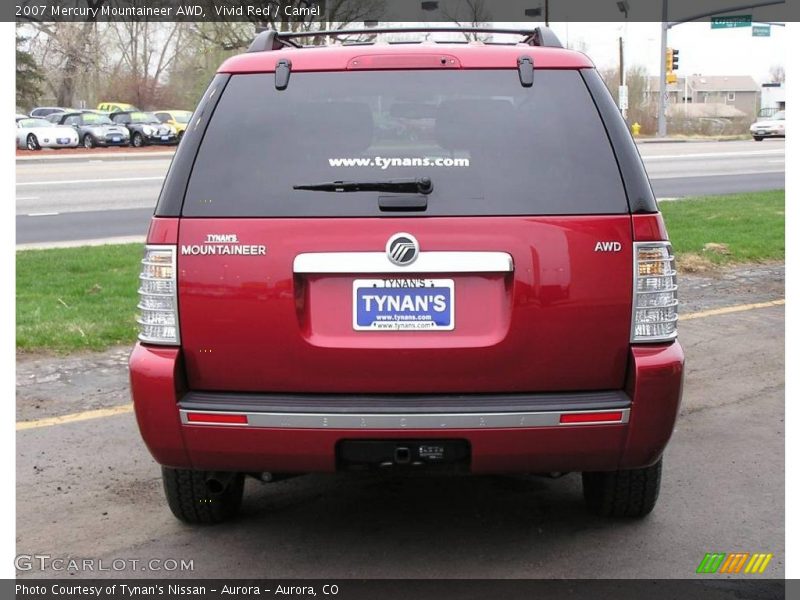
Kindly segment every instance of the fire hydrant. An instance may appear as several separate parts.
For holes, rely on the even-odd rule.
[[[640,132],[641,128],[641,126],[638,122],[634,122],[631,127],[633,135],[634,136],[638,136]]]

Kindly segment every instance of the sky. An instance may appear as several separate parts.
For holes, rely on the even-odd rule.
[[[768,81],[770,68],[775,65],[786,66],[786,33],[784,27],[771,26],[771,37],[753,37],[750,28],[712,30],[709,21],[694,23],[686,23],[671,28],[668,33],[668,47],[680,49],[680,60],[679,75],[693,74],[712,75],[750,75],[760,84]],[[623,36],[626,41],[626,63],[630,66],[637,64],[645,66],[652,75],[657,75],[660,67],[660,44],[661,28],[660,23],[631,23],[550,23],[551,27],[565,45],[577,46],[581,41],[586,45],[586,52],[599,69],[616,66],[618,62],[618,37]]]

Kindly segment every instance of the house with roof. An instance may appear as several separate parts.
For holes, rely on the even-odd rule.
[[[751,76],[721,76],[690,75],[679,77],[676,83],[667,85],[669,101],[668,113],[680,112],[688,117],[755,118],[760,108],[760,96],[761,88]],[[646,94],[654,102],[658,99],[659,85],[658,77],[649,77]]]

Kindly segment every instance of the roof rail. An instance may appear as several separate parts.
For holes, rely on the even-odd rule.
[[[563,47],[558,38],[550,28],[542,26],[532,29],[497,28],[477,27],[460,27],[455,26],[434,28],[428,27],[409,27],[324,30],[315,31],[311,30],[279,32],[271,29],[258,29],[256,37],[246,52],[259,52],[277,50],[287,46],[298,47],[303,47],[293,40],[297,38],[320,37],[340,37],[352,35],[372,35],[394,33],[477,33],[523,35],[522,42],[533,46],[554,47],[559,48]]]

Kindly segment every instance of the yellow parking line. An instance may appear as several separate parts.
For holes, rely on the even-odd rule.
[[[734,313],[756,309],[785,305],[785,298],[766,302],[730,306],[687,314],[678,316],[680,321],[709,317]]]
[[[110,407],[36,420],[16,422],[16,431],[33,429],[118,415],[132,412],[133,408],[132,404]],[[767,302],[738,305],[725,307],[681,315],[679,320],[683,321],[733,313],[763,308],[785,305],[785,298]]]
[[[35,420],[16,422],[16,431],[46,427],[63,424],[113,416],[132,412],[133,408],[132,404],[123,405],[107,408],[103,408],[65,415]]]

